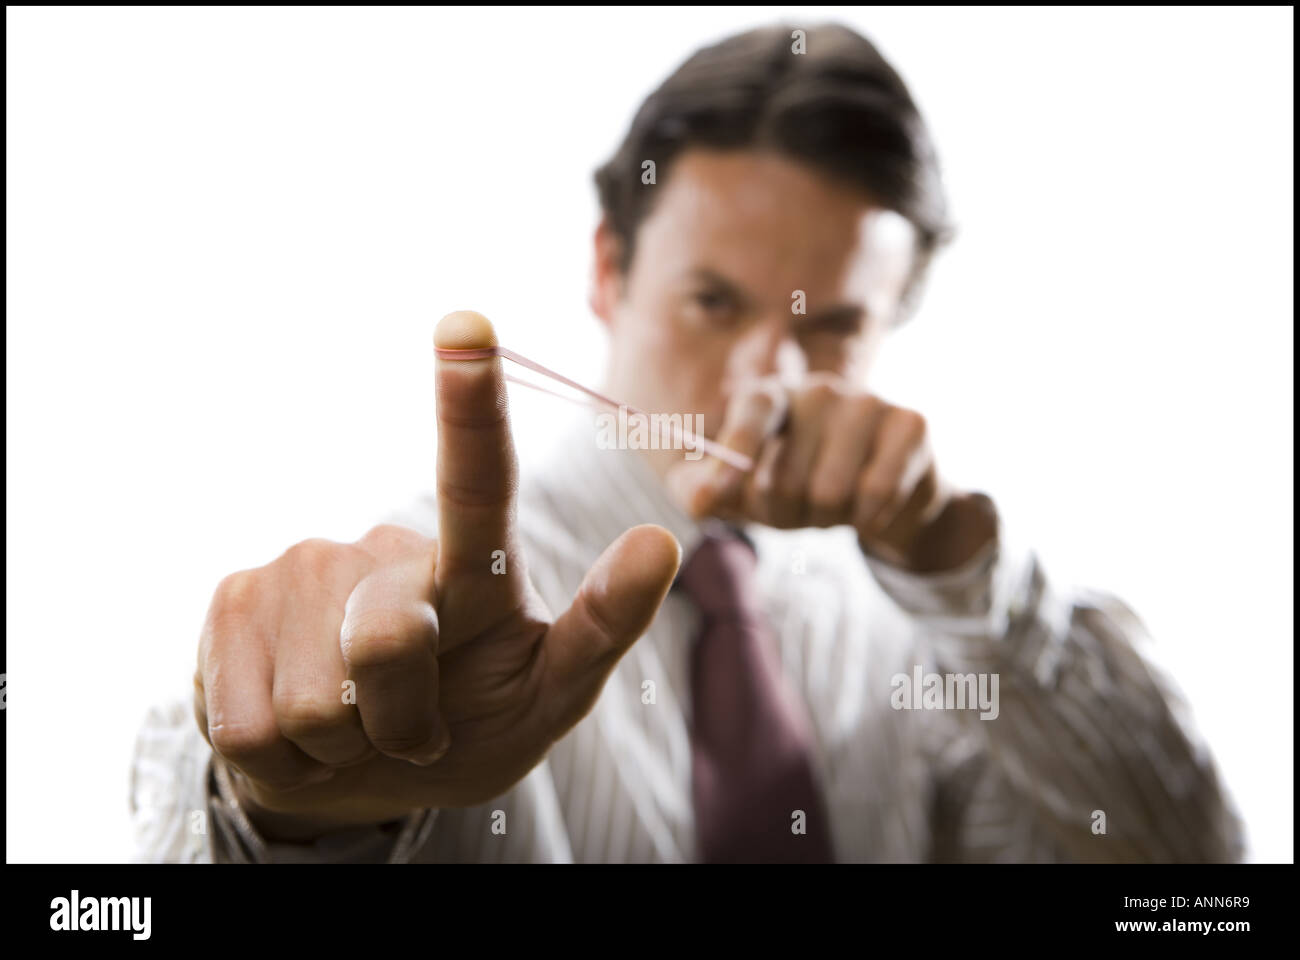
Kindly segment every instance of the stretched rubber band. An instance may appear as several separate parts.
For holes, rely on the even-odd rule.
[[[434,347],[438,358],[449,360],[470,360],[500,357],[567,386],[585,395],[598,406],[616,411],[621,409],[640,417],[650,418],[648,414],[628,404],[624,404],[588,388],[550,369],[504,347],[458,349]],[[683,425],[677,431],[684,444],[687,440],[696,448],[745,472],[752,470],[754,466],[753,459],[717,442],[695,434]],[[573,398],[507,374],[504,379],[559,398],[581,403]]]

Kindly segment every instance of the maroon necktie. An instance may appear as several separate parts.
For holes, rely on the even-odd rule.
[[[803,705],[784,681],[774,639],[757,598],[755,579],[756,557],[753,548],[734,531],[716,524],[684,564],[676,585],[695,601],[704,619],[691,655],[693,794],[700,859],[704,862],[833,862],[826,812],[814,779],[811,761],[812,731]],[[795,811],[803,811],[804,834],[794,832]]]

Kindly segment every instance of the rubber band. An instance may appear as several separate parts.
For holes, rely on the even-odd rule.
[[[616,411],[624,410],[633,415],[650,419],[645,412],[601,394],[515,352],[503,347],[459,349],[435,347],[435,353],[439,358],[449,360],[465,360],[503,358],[582,393],[598,406]],[[683,425],[676,430],[684,445],[688,440],[694,447],[745,472],[752,470],[754,466],[753,459],[708,438],[694,434]],[[572,402],[583,402],[505,373],[505,380]]]

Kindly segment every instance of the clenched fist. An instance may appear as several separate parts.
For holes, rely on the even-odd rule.
[[[755,380],[732,396],[717,440],[755,460],[755,469],[746,473],[718,459],[682,462],[669,473],[669,484],[692,516],[713,515],[738,522],[752,521],[780,528],[852,525],[865,552],[917,572],[948,570],[970,558],[996,534],[996,512],[987,496],[953,491],[939,475],[924,419],[919,413],[887,402],[831,374],[814,374],[797,388],[789,388],[772,379]]]
[[[590,710],[618,659],[648,629],[681,563],[680,546],[666,530],[650,525],[632,528],[609,547],[588,573],[570,608],[554,619],[529,580],[515,525],[517,470],[500,359],[437,360],[439,538],[434,540],[393,525],[378,527],[353,544],[306,540],[264,567],[230,575],[216,590],[202,633],[195,682],[196,720],[215,752],[234,768],[241,797],[258,825],[289,840],[347,824],[382,822],[421,808],[462,806],[487,801],[514,785]],[[437,347],[470,349],[497,345],[491,325],[475,312],[445,316],[436,330]],[[493,572],[494,551],[504,551],[506,572]]]

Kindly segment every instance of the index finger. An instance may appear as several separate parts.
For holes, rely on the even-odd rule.
[[[490,573],[494,551],[501,550],[513,560],[514,509],[518,478],[517,459],[510,430],[506,389],[500,358],[452,359],[435,357],[438,437],[436,470],[439,519],[439,579],[467,573]],[[438,324],[434,337],[437,349],[477,350],[499,346],[491,322],[475,311],[456,311],[445,316]]]

